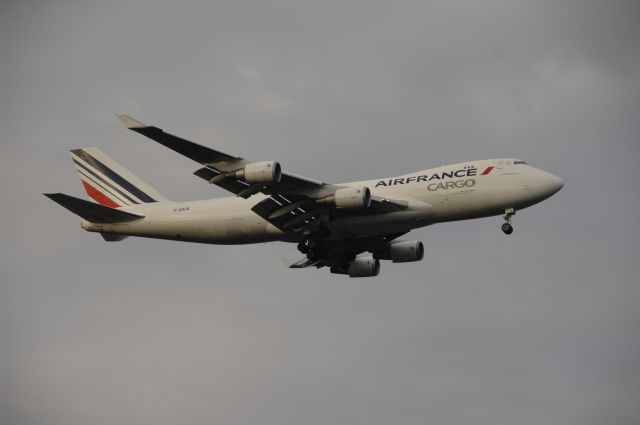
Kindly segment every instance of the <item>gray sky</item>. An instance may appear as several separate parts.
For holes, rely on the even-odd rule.
[[[4,1],[0,7],[0,185],[3,196],[0,248],[0,420],[4,424],[390,424],[637,424],[640,419],[639,200],[640,120],[640,8],[637,1],[264,1],[54,1]],[[124,112],[187,138],[245,157],[278,160],[290,171],[334,182],[394,175],[451,162],[502,156],[518,157],[564,178],[567,186],[550,200],[517,214],[513,236],[502,235],[499,218],[438,225],[411,233],[426,244],[426,257],[421,263],[384,266],[378,279],[351,280],[322,271],[289,271],[278,258],[298,256],[294,246],[283,244],[225,247],[136,239],[111,244],[81,230],[77,218],[42,196],[43,192],[83,193],[67,152],[71,148],[97,146],[176,201],[226,195],[191,175],[198,165],[121,127],[112,114]]]

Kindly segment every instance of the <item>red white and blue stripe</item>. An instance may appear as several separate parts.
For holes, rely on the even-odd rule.
[[[157,202],[161,196],[148,185],[116,163],[96,148],[71,149],[72,159],[87,194],[95,201],[103,205],[114,208],[145,203]]]

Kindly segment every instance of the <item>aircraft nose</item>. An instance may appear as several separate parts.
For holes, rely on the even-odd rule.
[[[562,189],[564,186],[564,181],[560,178],[559,177],[549,173],[549,183],[548,183],[551,190],[555,193]]]
[[[539,182],[543,189],[543,191],[547,193],[547,196],[550,196],[556,193],[564,187],[564,181],[559,177],[547,172],[541,171],[538,178]]]

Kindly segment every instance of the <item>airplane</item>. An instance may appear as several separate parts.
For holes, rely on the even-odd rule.
[[[202,165],[194,174],[205,181],[233,193],[230,197],[182,202],[171,201],[96,148],[71,149],[72,159],[90,201],[59,193],[43,194],[82,218],[81,227],[90,232],[99,232],[106,241],[118,241],[130,236],[215,244],[245,244],[278,241],[296,243],[304,258],[288,264],[290,268],[326,267],[333,273],[357,277],[370,277],[379,275],[381,259],[397,263],[420,261],[424,255],[424,244],[420,241],[397,239],[414,229],[438,223],[503,215],[502,231],[508,235],[513,232],[512,217],[516,212],[545,200],[560,190],[564,184],[560,178],[517,159],[505,158],[464,162],[391,177],[362,181],[332,184],[284,171],[278,161],[252,161],[218,151],[167,133],[158,127],[146,125],[125,114],[115,114],[126,128],[143,135]]]

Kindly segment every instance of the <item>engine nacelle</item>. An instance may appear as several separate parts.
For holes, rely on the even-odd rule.
[[[358,257],[352,261],[351,261],[348,267],[347,272],[350,277],[369,277],[378,276],[380,269],[380,264],[379,260],[372,257]]]
[[[386,250],[376,253],[375,258],[386,260],[390,260],[395,263],[412,262],[422,260],[424,255],[424,247],[422,241],[392,241]]]
[[[240,170],[236,171],[235,177],[250,184],[261,184],[276,183],[280,181],[281,177],[281,167],[279,163],[275,161],[264,161],[260,162],[256,162],[250,163]]]
[[[340,208],[366,208],[370,206],[371,200],[371,193],[368,187],[365,186],[361,187],[348,187],[350,188],[339,189],[333,194],[317,200],[317,204],[331,205]]]

